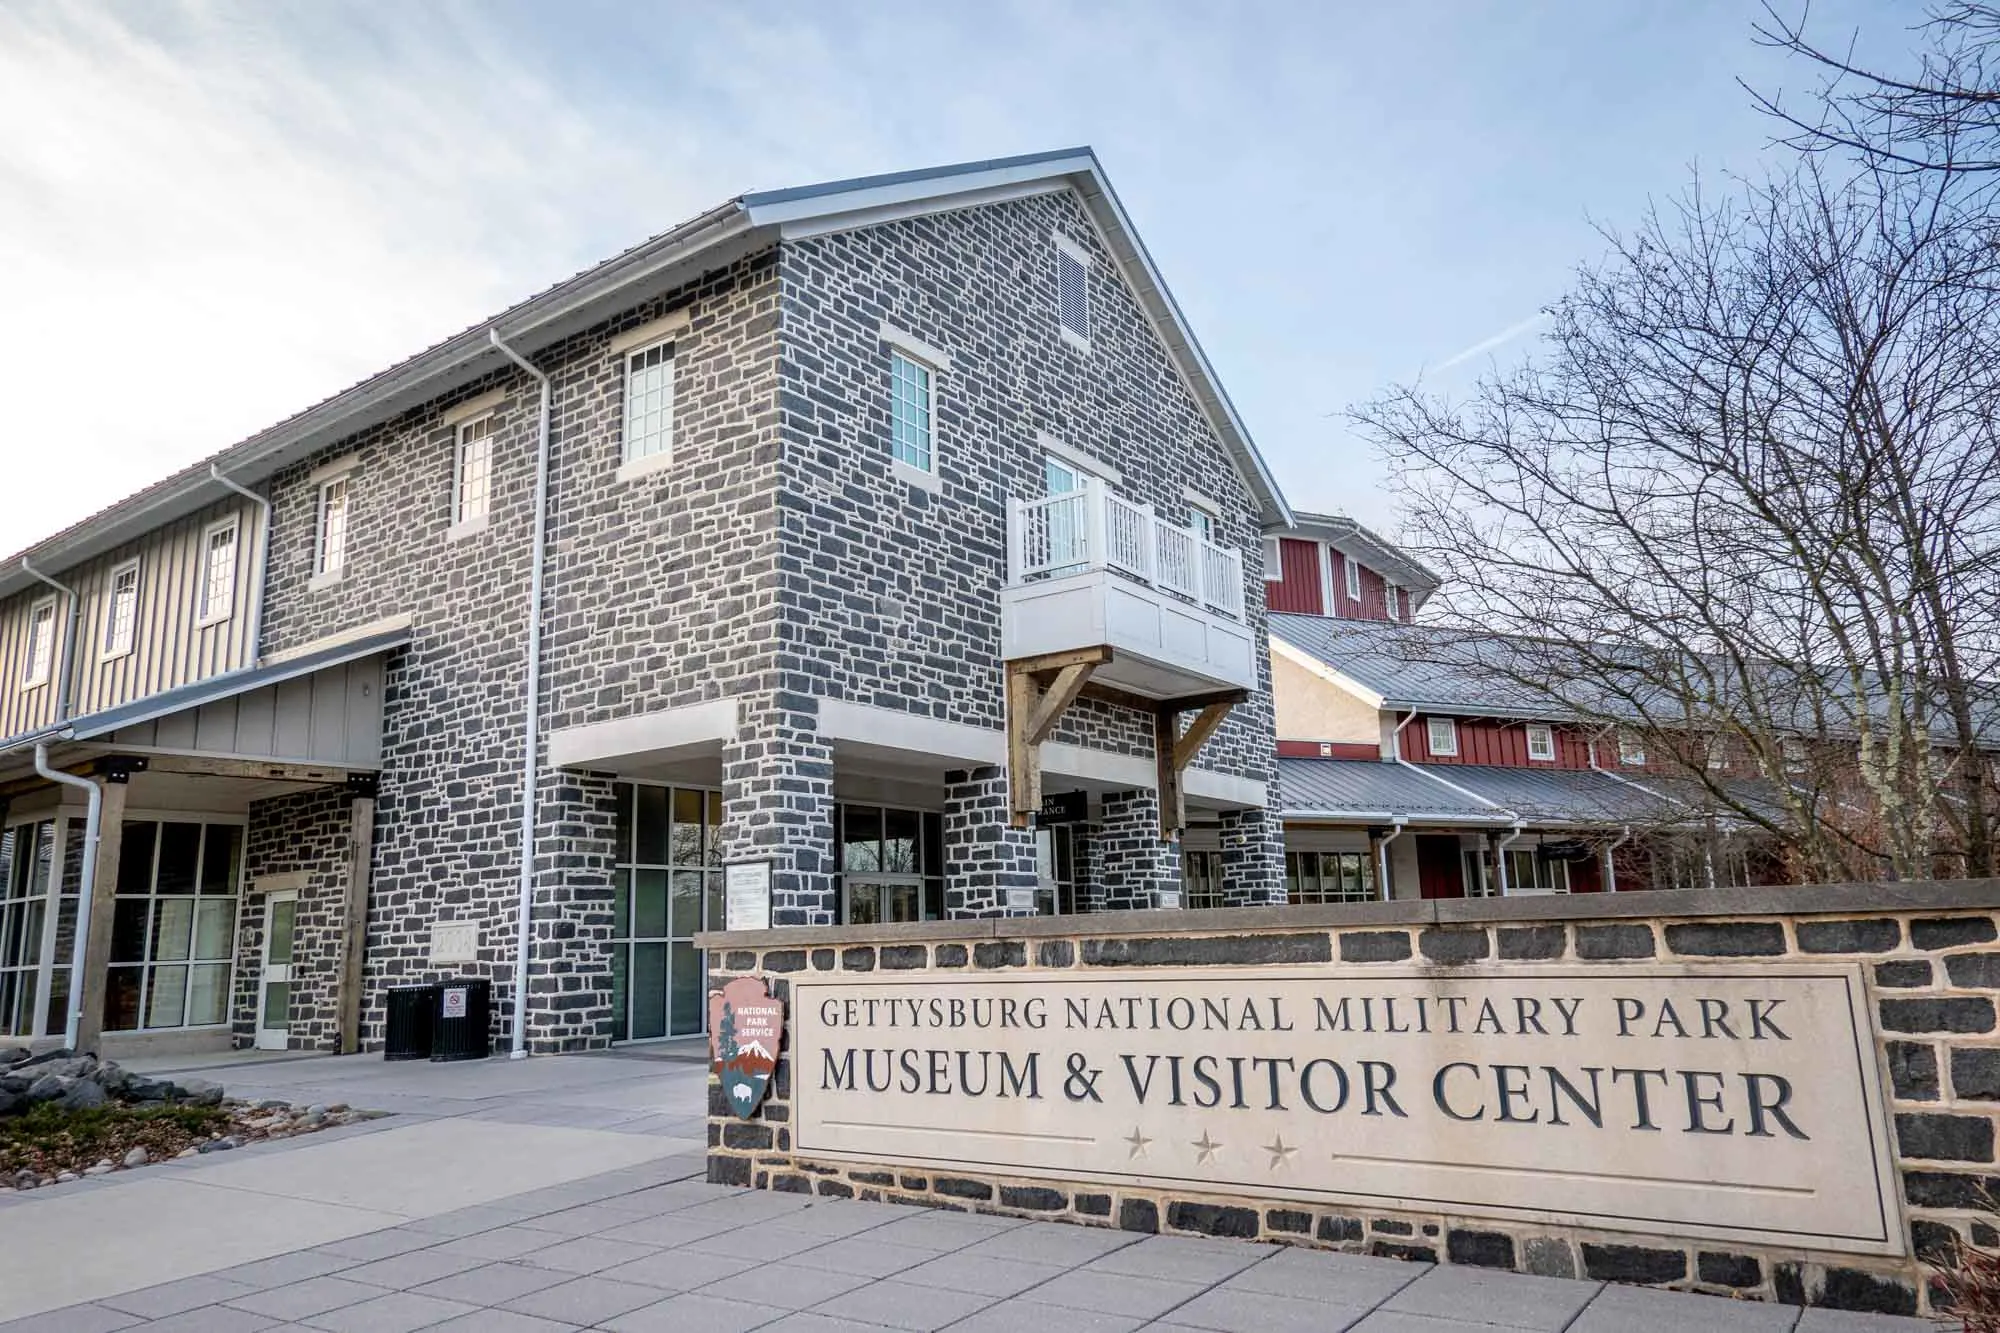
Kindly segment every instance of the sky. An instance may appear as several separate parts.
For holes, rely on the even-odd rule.
[[[1459,391],[1496,360],[1532,353],[1539,313],[1604,245],[1594,227],[1625,224],[1694,177],[1757,172],[1776,132],[1738,85],[1805,90],[1810,72],[1752,41],[1761,0],[1341,0],[1055,3],[1050,0],[673,0],[454,3],[0,0],[0,541],[15,551],[645,237],[744,191],[1091,144],[1294,508],[1346,512],[1395,534],[1399,523],[1380,457],[1348,427],[1346,409],[1403,382]],[[1891,58],[1911,48],[1915,5],[1884,0],[1817,0],[1812,23],[1821,36]]]

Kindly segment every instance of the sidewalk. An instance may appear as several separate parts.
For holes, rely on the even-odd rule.
[[[29,1193],[0,1210],[0,1318],[41,1311],[0,1329],[254,1333],[279,1328],[364,1333],[436,1328],[473,1333],[552,1333],[590,1327],[625,1333],[881,1333],[885,1329],[979,1333],[1193,1333],[1468,1333],[1491,1328],[1589,1333],[1917,1333],[1936,1324],[1220,1240],[1155,1237],[1071,1225],[727,1188],[705,1184],[702,1140],[658,1132],[660,1124],[700,1124],[705,1072],[699,1065],[612,1057],[563,1057],[471,1067],[404,1067],[329,1059],[245,1067],[236,1082],[296,1099],[305,1088],[368,1106],[367,1087],[410,1104],[406,1114],[341,1131]],[[552,1122],[608,1116],[598,1128]]]

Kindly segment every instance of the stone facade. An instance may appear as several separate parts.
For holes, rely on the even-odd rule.
[[[730,699],[740,720],[706,783],[723,791],[725,857],[774,859],[774,920],[823,925],[838,918],[832,825],[836,762],[818,731],[818,701],[832,698],[993,729],[1003,724],[999,624],[1007,497],[1043,494],[1041,431],[1090,453],[1122,473],[1121,491],[1184,521],[1191,489],[1221,507],[1218,538],[1243,552],[1252,631],[1263,640],[1261,550],[1250,493],[1074,195],[1060,192],[779,243],[621,313],[535,356],[553,385],[543,694],[549,731]],[[363,1044],[380,1042],[385,987],[430,978],[429,931],[438,921],[478,921],[478,961],[450,972],[492,978],[498,1038],[511,1023],[527,601],[538,396],[528,376],[502,371],[316,453],[275,476],[263,653],[283,653],[392,617],[407,618],[412,641],[389,664],[364,985]],[[576,1049],[609,1041],[611,776],[543,769],[529,1035],[534,1050]],[[953,363],[937,384],[938,491],[897,479],[889,465],[886,321],[947,351]],[[676,319],[673,454],[664,467],[622,468],[624,334]],[[947,871],[983,912],[1034,880],[1027,836],[966,828],[955,842],[978,860]],[[470,532],[453,527],[456,411],[475,401],[494,413],[490,518]],[[1266,662],[1262,688],[1207,744],[1200,766],[1276,786]],[[1151,717],[1088,699],[1073,708],[1051,739],[1118,754],[1151,755]],[[1092,349],[1085,354],[1061,342],[1054,306],[1055,234],[1091,250]],[[347,463],[352,508],[345,565],[338,578],[314,577],[320,483]],[[1119,893],[1084,895],[1105,905],[1152,905],[1178,889],[1178,858],[1153,830],[1147,854],[1125,858]],[[1240,859],[1245,902],[1280,891],[1272,862]],[[1004,803],[980,800],[981,818],[1005,819]]]
[[[940,923],[917,939],[904,927],[890,943],[862,928],[710,936],[711,986],[743,973],[764,974],[781,997],[799,972],[1045,970],[1321,963],[1364,977],[1371,967],[1535,964],[1562,961],[1844,960],[1865,963],[1911,1259],[1882,1259],[1405,1211],[1269,1200],[808,1160],[790,1151],[790,1056],[781,1061],[769,1100],[751,1123],[731,1115],[711,1082],[709,1179],[764,1188],[1030,1216],[1165,1234],[1230,1236],[1403,1258],[1706,1291],[1733,1297],[1906,1314],[1934,1311],[1925,1265],[1957,1238],[1993,1245],[1999,1224],[1989,1192],[2000,1190],[1995,1128],[2000,1109],[2000,942],[2000,882],[1630,894],[1606,899],[1561,898],[1256,910],[1201,919],[1158,917]]]
[[[255,1038],[269,898],[253,890],[274,876],[301,876],[295,916],[288,1048],[302,1050],[336,1050],[339,1036],[339,993],[346,892],[349,870],[350,797],[344,789],[313,790],[252,803],[246,832],[244,893],[239,901],[231,1031],[236,1045],[249,1046]]]

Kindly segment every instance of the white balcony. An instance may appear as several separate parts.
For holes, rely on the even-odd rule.
[[[1112,648],[1115,658],[1095,671],[1095,681],[1150,698],[1163,699],[1257,686],[1255,638],[1244,622],[1244,587],[1241,554],[1157,517],[1150,506],[1123,499],[1094,478],[1082,490],[1008,504],[1009,569],[1003,596],[1003,655],[1009,662],[1100,646]]]

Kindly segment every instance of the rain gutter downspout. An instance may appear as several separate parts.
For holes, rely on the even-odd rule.
[[[1504,857],[1500,852],[1507,844],[1522,836],[1525,820],[1519,813],[1502,807],[1497,803],[1468,788],[1458,785],[1404,759],[1401,753],[1400,734],[1417,717],[1417,711],[1413,709],[1397,726],[1393,734],[1394,748],[1394,762],[1457,793],[1492,809],[1513,821],[1511,833],[1495,845],[1494,850],[1499,883],[1500,896],[1507,896],[1507,881]]]
[[[1380,840],[1377,845],[1378,869],[1378,884],[1384,901],[1389,899],[1388,846],[1403,834],[1407,821],[1406,817],[1398,816],[1393,819],[1392,829],[1388,836]]]
[[[1613,855],[1617,849],[1630,841],[1633,835],[1630,824],[1624,826],[1620,837],[1605,847],[1602,852],[1604,867],[1604,891],[1608,893],[1616,893],[1615,861]]]
[[[263,617],[268,558],[271,538],[272,505],[268,499],[234,481],[221,471],[219,465],[210,464],[210,477],[222,486],[257,505],[261,511],[262,525],[260,534],[247,636],[247,665],[254,668],[261,661],[261,626]]]
[[[1499,896],[1509,896],[1509,886],[1505,858],[1505,847],[1523,835],[1524,824],[1517,815],[1516,820],[1507,836],[1498,840],[1494,845],[1494,855],[1499,884]]]
[[[551,385],[549,377],[503,342],[496,328],[488,328],[490,344],[540,384],[540,396],[528,624],[527,628],[524,742],[522,777],[517,952],[510,1059],[518,1060],[527,1057],[525,1031],[532,931],[533,879],[537,801],[542,610],[546,548],[551,415]]]
[[[49,767],[47,742],[37,742],[34,748],[34,770],[45,779],[86,791],[87,808],[80,874],[80,885],[70,974],[69,999],[65,1021],[64,1046],[74,1052],[78,1037],[85,988],[84,982],[96,864],[101,825],[102,791],[99,783]]]
[[[60,673],[57,694],[57,722],[66,722],[70,719],[73,654],[80,611],[80,599],[75,589],[34,568],[28,557],[21,558],[21,569],[32,577],[64,594],[67,600],[68,612],[59,669]]]

